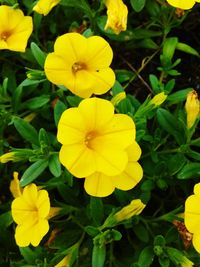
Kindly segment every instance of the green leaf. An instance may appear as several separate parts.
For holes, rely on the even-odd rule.
[[[168,162],[168,167],[169,173],[171,176],[176,174],[177,172],[181,170],[181,169],[185,164],[187,160],[186,159],[183,154],[179,153],[178,153],[174,155],[171,155]]]
[[[168,96],[167,101],[171,103],[169,104],[174,104],[179,103],[186,100],[187,94],[194,89],[190,88],[187,88],[187,89],[180,90]]]
[[[50,156],[49,161],[49,169],[52,174],[56,177],[59,177],[60,176],[62,171],[61,170],[61,165],[60,163],[58,154],[54,154]]]
[[[20,252],[23,257],[28,264],[35,264],[35,260],[37,259],[37,253],[30,248],[28,247],[19,247]]]
[[[29,142],[38,146],[39,146],[38,134],[35,128],[29,123],[22,119],[18,117],[14,117],[13,120],[14,125],[16,129],[23,138]]]
[[[133,9],[137,12],[139,12],[144,8],[145,4],[146,1],[144,0],[131,0],[130,2]]]
[[[154,253],[153,248],[152,246],[147,246],[149,247],[145,247],[140,254],[138,262],[139,266],[144,267],[144,266],[147,267],[151,266],[151,264],[153,261],[154,257]]]
[[[94,245],[92,253],[92,267],[103,267],[104,265],[105,260],[106,256],[106,246],[104,245],[98,246],[100,245]]]
[[[42,107],[47,104],[50,100],[50,96],[48,95],[40,95],[42,96],[32,98],[28,100],[23,103],[24,106],[31,110],[34,110]]]
[[[55,108],[54,106],[54,120],[57,127],[59,121],[62,114],[66,109],[67,108],[65,104],[59,100],[56,102]]]
[[[44,63],[46,58],[46,54],[40,49],[36,43],[32,42],[31,45],[31,50],[33,55],[38,63],[42,68],[44,67]]]
[[[170,261],[168,257],[159,257],[159,260],[158,258],[161,267],[169,267],[170,265]]]
[[[101,198],[93,197],[91,197],[90,200],[90,207],[89,205],[90,210],[90,214],[96,225],[99,226],[101,223],[103,219],[104,215],[104,209],[103,204]]]
[[[165,64],[170,64],[172,59],[178,42],[178,38],[176,37],[169,37],[171,38],[167,38],[164,43],[163,50],[163,60]]]
[[[184,43],[182,43],[178,42],[176,46],[176,49],[184,52],[198,57],[200,56],[197,50],[196,50],[190,46]]]
[[[133,230],[136,235],[140,241],[141,240],[143,242],[147,243],[149,240],[149,234],[147,230],[144,226],[144,225],[140,223],[141,224],[138,224],[134,225]]]
[[[200,163],[189,163],[185,165],[178,174],[177,178],[180,179],[187,179],[195,177],[199,177],[200,173]]]
[[[30,166],[26,170],[22,176],[20,182],[20,186],[22,186],[22,187],[27,185],[34,181],[46,168],[48,165],[48,160],[46,159],[41,159],[34,163]]]
[[[1,231],[6,228],[10,226],[12,224],[13,220],[12,216],[10,211],[9,211],[7,212],[6,212],[0,215],[0,227]]]

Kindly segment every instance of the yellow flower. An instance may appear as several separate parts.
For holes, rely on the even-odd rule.
[[[40,242],[49,229],[49,226],[47,218],[50,210],[50,203],[48,193],[46,190],[39,190],[35,184],[30,184],[24,188],[22,195],[14,199],[12,203],[11,210],[13,219],[17,224],[15,235],[15,239],[18,246],[23,247],[28,246],[30,243],[34,246],[38,246]]]
[[[189,92],[187,96],[185,107],[187,115],[187,128],[190,129],[194,124],[199,115],[200,109],[199,103],[198,96],[197,92],[194,90],[190,92]]]
[[[139,199],[133,199],[130,204],[124,207],[119,211],[115,214],[114,215],[115,218],[117,222],[120,222],[129,219],[135,215],[139,215],[142,212],[146,205],[142,203],[143,202]]]
[[[62,164],[75,176],[79,178],[83,178],[93,174],[93,173],[98,172],[104,173],[105,175],[112,176],[122,173],[128,162],[128,156],[125,149],[134,142],[135,136],[135,124],[129,116],[124,114],[114,114],[114,107],[111,102],[103,99],[95,98],[88,98],[90,99],[85,99],[75,108],[70,108],[63,112],[58,125],[58,132],[57,137],[59,142],[64,145],[60,149],[59,157]]]
[[[69,267],[70,265],[69,264],[70,256],[68,255],[64,257],[59,263],[54,266],[55,267]]]
[[[194,194],[190,196],[186,199],[185,206],[185,216],[184,221],[185,219],[185,225],[188,231],[193,234],[193,238],[192,241],[194,248],[198,251],[196,252],[200,253],[200,227],[199,229],[200,221],[200,204],[199,206],[200,200],[200,183],[197,183],[194,187]]]
[[[21,196],[23,191],[21,187],[20,186],[20,185],[18,177],[18,172],[14,172],[13,175],[14,179],[11,181],[10,186],[10,190],[14,198],[20,197]]]
[[[116,188],[123,190],[129,190],[136,186],[138,182],[142,179],[143,173],[143,171],[139,163],[137,162],[141,155],[141,150],[138,144],[134,141],[132,145],[129,146],[126,150],[128,157],[128,163],[125,168],[123,172],[115,176],[108,176],[102,173],[98,172],[95,173],[87,177],[86,177],[84,185],[86,192],[90,195],[98,197],[104,197],[110,195],[115,189]]]
[[[105,4],[107,8],[107,14],[108,18],[105,26],[105,30],[108,30],[106,29],[110,28],[116,33],[114,34],[118,34],[122,31],[125,31],[127,27],[127,21],[128,11],[127,7],[123,2],[122,0],[106,0],[105,3]]]
[[[64,85],[73,93],[84,98],[90,97],[93,93],[98,95],[106,93],[113,85],[115,81],[115,75],[113,71],[109,66],[111,63],[113,56],[112,50],[110,46],[102,37],[94,36],[87,38],[77,33],[67,33],[57,38],[54,47],[54,52],[49,54],[46,59],[44,68],[47,78],[53,83],[57,85]]]
[[[195,2],[200,2],[199,0],[198,1],[192,0],[167,0],[168,3],[172,6],[178,8],[183,9],[185,10],[190,9],[194,6]]]
[[[5,5],[1,5],[0,8],[0,49],[8,49],[14,51],[25,52],[28,40],[33,30],[33,28],[32,17],[28,16],[24,16],[23,12],[19,9],[14,9],[11,7]]]
[[[168,96],[163,93],[165,92],[162,92],[156,95],[150,100],[149,104],[155,104],[153,105],[158,106],[161,105],[166,99],[167,97]]]
[[[33,10],[40,14],[44,15],[45,17],[52,9],[52,8],[56,6],[60,1],[61,0],[39,0],[35,6],[34,6]]]

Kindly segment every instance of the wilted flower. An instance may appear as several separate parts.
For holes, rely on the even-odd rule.
[[[13,200],[11,208],[12,215],[13,219],[17,224],[15,235],[16,242],[18,246],[23,247],[28,246],[30,243],[34,246],[38,246],[40,242],[49,229],[49,226],[47,218],[50,210],[50,203],[48,193],[46,190],[39,190],[35,184],[30,184],[23,189],[23,193],[18,197]]]
[[[110,28],[117,34],[118,34],[122,31],[125,31],[127,27],[127,21],[128,11],[127,7],[123,2],[122,0],[105,0],[105,4],[107,8],[107,17],[108,15],[107,21],[105,26],[105,30],[108,30],[106,29]]]
[[[39,0],[35,6],[34,5],[33,10],[40,14],[44,15],[45,17],[52,9],[52,8],[56,6],[61,0]]]
[[[190,0],[167,0],[168,3],[172,6],[178,8],[183,9],[185,10],[190,9],[194,6],[195,2],[199,2],[200,1]]]
[[[198,98],[198,95],[196,91],[194,90],[190,92],[189,92],[187,96],[185,107],[187,115],[187,127],[190,129],[194,124],[199,115],[200,110],[200,106]]]
[[[33,28],[32,17],[28,16],[24,16],[23,12],[19,9],[14,9],[11,7],[5,5],[1,5],[3,6],[0,6],[0,19],[1,17],[0,24],[0,49],[8,49],[14,51],[25,52],[28,40],[32,32]]]
[[[46,59],[44,68],[47,78],[53,83],[57,85],[65,85],[70,91],[79,96],[85,98],[89,97],[93,94],[99,95],[107,92],[113,85],[115,81],[115,75],[113,71],[109,66],[111,63],[113,56],[112,50],[109,44],[102,37],[94,36],[87,38],[77,33],[67,33],[57,38],[54,47],[54,52],[49,54]]]
[[[98,197],[104,197],[110,195],[115,189],[115,188],[123,190],[129,190],[136,186],[142,178],[143,174],[143,172],[142,168],[138,162],[137,162],[139,159],[141,155],[141,150],[138,144],[134,141],[132,145],[129,146],[126,150],[128,157],[128,162],[123,172],[115,176],[108,176],[102,173],[98,172],[95,173],[87,177],[86,177],[84,185],[86,192],[90,195]]]
[[[89,99],[85,99],[75,108],[70,108],[63,112],[58,125],[58,132],[57,137],[59,142],[64,145],[61,148],[59,156],[61,162],[75,177],[83,178],[98,172],[102,173],[108,176],[113,176],[122,173],[128,162],[128,156],[126,151],[126,148],[134,142],[135,136],[135,125],[131,118],[124,114],[114,114],[114,106],[107,100],[96,98],[91,98]]]
[[[200,252],[200,227],[199,229],[200,221],[200,204],[199,206],[200,200],[200,183],[197,183],[194,187],[194,194],[190,196],[186,199],[185,206],[185,216],[184,221],[185,219],[185,225],[189,232],[193,234],[192,242],[194,247],[197,251],[199,254]]]

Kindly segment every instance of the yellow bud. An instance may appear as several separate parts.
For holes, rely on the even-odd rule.
[[[30,122],[35,118],[37,114],[36,113],[32,113],[28,115],[23,118],[25,121]]]
[[[19,180],[18,177],[18,172],[14,172],[13,174],[13,178],[14,178],[10,183],[10,189],[9,187],[11,194],[12,192],[13,197],[16,198],[22,195],[22,193],[23,189],[20,186]]]
[[[166,99],[167,97],[168,96],[163,93],[165,92],[162,92],[156,95],[150,100],[149,104],[155,104],[153,105],[158,106],[161,105]]]
[[[183,267],[191,267],[195,264],[186,257],[184,255],[181,262],[180,261],[180,266]]]
[[[194,90],[188,93],[185,105],[185,107],[187,115],[187,128],[190,129],[194,124],[199,115],[200,108],[199,105],[198,95],[196,91]]]
[[[52,207],[51,206],[50,211],[47,218],[50,219],[55,216],[58,215],[61,209],[60,207]]]
[[[134,199],[136,200],[132,200],[131,203],[123,208],[115,214],[114,215],[115,218],[117,222],[121,222],[121,221],[129,219],[135,215],[139,215],[142,212],[146,205],[142,203],[143,202],[139,199]]]
[[[121,92],[116,95],[111,99],[111,103],[115,106],[118,104],[119,104],[120,101],[126,98],[126,93],[125,92]]]
[[[16,152],[10,152],[6,153],[0,156],[0,163],[7,163],[9,161],[15,161],[16,160],[15,153]]]
[[[106,29],[110,28],[115,32],[113,33],[118,34],[122,31],[125,31],[127,27],[127,21],[128,11],[127,7],[123,2],[122,0],[105,0],[105,4],[107,8],[107,17],[108,15],[107,21],[105,26],[105,30],[108,30]]]
[[[69,266],[70,255],[65,256],[57,265],[53,266],[55,267],[69,267],[70,265]]]

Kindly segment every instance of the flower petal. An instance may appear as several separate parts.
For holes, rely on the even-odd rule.
[[[88,99],[85,99],[80,103],[78,108],[83,118],[84,118],[84,122],[86,126],[88,132],[92,130],[93,131],[101,129],[105,125],[113,118],[114,114],[114,108],[112,104],[108,101],[103,99],[97,98],[92,98]]]
[[[96,164],[94,155],[93,151],[89,149],[83,144],[76,144],[74,145],[64,145],[62,146],[59,154],[60,162],[75,176],[79,178],[83,178],[90,175],[96,171]]]
[[[183,9],[189,9],[193,7],[195,3],[195,1],[189,0],[191,1],[186,0],[188,1],[178,0],[167,0],[167,1],[171,6]]]
[[[46,218],[48,215],[50,211],[50,202],[48,194],[49,193],[45,190],[39,190],[38,192],[38,196],[36,204],[38,210],[38,214],[39,218]]]
[[[113,53],[111,48],[109,44],[106,40],[99,36],[93,36],[87,39],[87,41],[88,48],[87,49],[87,59],[86,57],[87,66],[89,69],[98,70],[102,68],[107,68],[111,63],[113,57]]]
[[[92,196],[99,197],[105,197],[109,195],[113,192],[115,188],[110,177],[107,176],[101,173],[96,172],[96,173],[93,174],[85,178],[84,187],[87,193]]]
[[[33,183],[28,185],[24,188],[23,192],[23,196],[22,196],[25,202],[29,204],[30,207],[34,207],[37,200],[38,193],[37,186]]]
[[[86,127],[84,123],[84,120],[78,108],[70,108],[65,111],[62,114],[58,124],[58,129],[57,138],[59,142],[65,145],[82,143],[83,145],[86,131]]]
[[[110,122],[106,127],[101,130],[101,134],[96,138],[95,138],[93,142],[93,146],[96,149],[103,147],[101,146],[105,147],[109,146],[116,147],[119,149],[124,149],[131,145],[134,142],[136,130],[135,129],[135,125],[133,121],[129,116],[122,114],[115,114]]]
[[[129,162],[126,167],[124,171],[120,174],[114,177],[110,177],[112,178],[112,181],[116,188],[123,190],[129,190],[136,186],[142,178],[143,174],[143,172],[142,168],[139,163],[135,162]]]
[[[64,57],[65,60],[67,65],[73,65],[73,63],[77,62],[81,62],[81,60],[85,57],[85,53],[87,53],[87,38],[86,38],[80,34],[76,33],[67,33],[57,38],[54,47],[55,54]]]
[[[18,224],[21,224],[28,220],[32,220],[35,221],[36,215],[34,212],[31,212],[31,208],[33,208],[21,197],[17,197],[19,198],[14,199],[11,207],[13,220]]]
[[[16,242],[19,247],[25,247],[29,245],[30,243],[32,232],[30,225],[24,224],[23,225],[19,225],[16,227],[15,234],[15,238]]]
[[[138,161],[141,155],[141,149],[139,145],[134,141],[132,145],[131,143],[130,147],[129,145],[126,150],[128,154],[129,162],[134,162]]]
[[[200,199],[200,195],[192,195],[188,197],[185,203],[185,223],[186,227],[190,233],[195,233],[199,227],[200,223],[200,205],[199,207]]]
[[[47,233],[49,229],[49,224],[47,220],[39,220],[39,222],[35,225],[34,226],[31,230],[32,232],[30,243],[34,246],[38,246],[42,239]]]
[[[199,254],[200,252],[200,233],[194,233],[192,241],[194,247]]]

